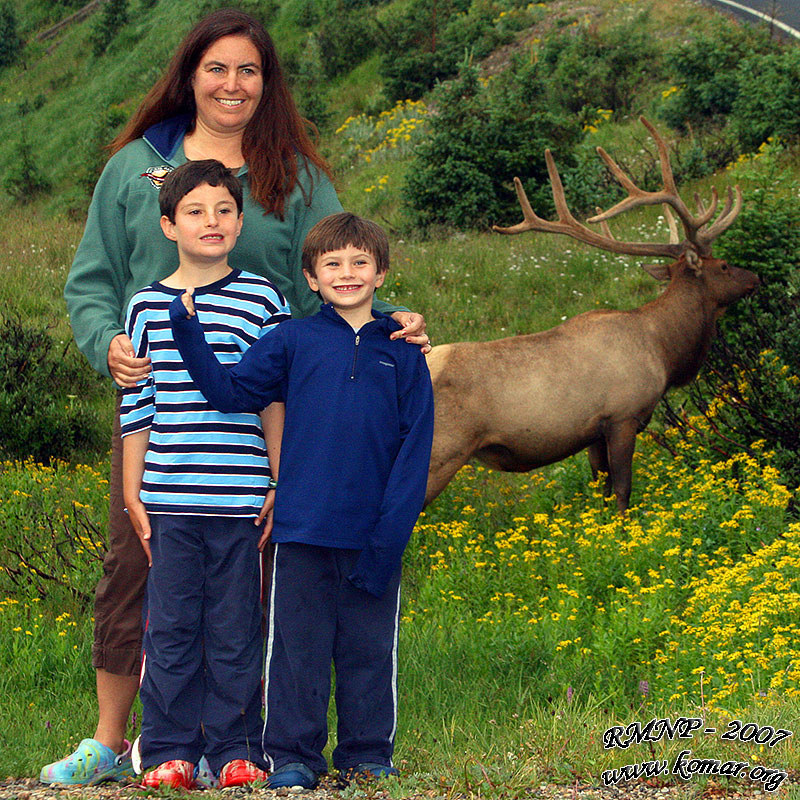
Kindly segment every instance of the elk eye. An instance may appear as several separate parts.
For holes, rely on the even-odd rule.
[[[725,272],[728,271],[728,267],[727,263],[723,262],[721,265],[721,271]]]

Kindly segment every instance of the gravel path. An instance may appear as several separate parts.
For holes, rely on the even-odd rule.
[[[794,774],[776,793],[768,793],[755,787],[728,788],[709,784],[703,786],[693,783],[665,786],[649,786],[645,784],[624,785],[616,787],[601,787],[576,784],[567,786],[544,784],[530,788],[522,796],[484,791],[484,796],[510,800],[529,798],[539,800],[697,800],[706,799],[743,800],[800,798],[800,775]],[[0,800],[76,800],[81,797],[90,800],[122,800],[159,796],[151,791],[144,792],[133,785],[106,784],[96,787],[70,787],[46,786],[33,779],[8,779],[0,783]],[[332,779],[326,779],[313,791],[280,789],[276,791],[242,788],[200,793],[192,793],[193,797],[209,800],[275,800],[281,798],[308,800],[399,800],[396,791],[383,790],[374,784],[366,784],[360,790],[352,787],[343,795]],[[467,795],[431,790],[407,796],[404,800],[466,800]],[[166,795],[171,798],[182,797],[182,792],[171,791]]]

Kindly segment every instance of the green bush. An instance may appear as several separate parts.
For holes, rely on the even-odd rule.
[[[800,207],[790,199],[800,191],[798,183],[781,177],[783,166],[779,155],[766,151],[761,158],[747,164],[743,170],[771,189],[756,188],[745,194],[743,209],[728,233],[715,246],[715,255],[736,266],[747,268],[759,275],[762,285],[758,292],[728,309],[719,322],[719,333],[698,380],[690,386],[683,410],[665,404],[665,419],[685,436],[697,435],[698,426],[691,421],[694,414],[703,418],[702,437],[707,447],[703,454],[716,453],[726,457],[737,451],[750,451],[754,441],[766,440],[775,453],[775,463],[786,480],[794,486],[800,485],[800,406],[796,401],[800,386]]]
[[[538,77],[536,65],[516,60],[507,71],[483,86],[474,67],[464,64],[457,79],[439,87],[430,103],[438,112],[430,115],[429,137],[419,146],[404,189],[414,223],[423,227],[438,224],[464,229],[504,222],[519,215],[518,205],[511,181],[515,175],[524,182],[531,204],[543,213],[551,213],[552,203],[544,159],[544,148],[551,147],[558,151],[560,164],[570,167],[574,147],[582,135],[576,119],[540,110],[543,86]]]
[[[379,70],[384,82],[384,91],[390,102],[407,99],[418,99],[438,82],[454,76],[467,50],[475,58],[483,58],[501,44],[513,40],[513,33],[500,16],[506,4],[489,0],[411,0],[404,13],[393,16],[379,26],[379,43],[381,55]]]
[[[593,111],[599,108],[611,109],[619,113],[630,112],[637,93],[647,81],[656,74],[660,59],[659,45],[643,24],[647,16],[644,12],[632,20],[604,31],[591,27],[566,30],[552,35],[544,41],[540,56],[542,76],[548,83],[548,100],[565,111],[578,113],[587,108]]]
[[[51,190],[51,183],[42,173],[34,159],[32,147],[25,134],[25,130],[23,126],[21,137],[15,153],[15,157],[3,180],[3,186],[7,193],[20,205],[25,205],[31,202],[38,196]]]
[[[128,0],[107,0],[101,7],[92,29],[90,40],[92,47],[92,51],[95,57],[101,56],[128,20]]]
[[[346,73],[367,59],[373,51],[377,42],[377,28],[374,14],[362,8],[336,9],[322,20],[319,27],[319,46],[325,57],[321,60],[324,76],[329,79]]]
[[[0,2],[0,68],[13,64],[17,59],[23,44],[18,32],[16,13],[14,7],[8,0],[4,0],[4,2]]]
[[[309,33],[297,64],[297,71],[292,77],[292,92],[301,114],[316,125],[318,129],[323,130],[329,126],[331,115],[328,109],[329,92],[325,78],[325,68],[323,62],[320,38],[316,33]]]
[[[34,327],[13,316],[0,317],[0,429],[4,432],[0,442],[0,451],[5,457],[20,458],[31,457],[45,463],[51,458],[68,458],[74,455],[100,451],[106,447],[108,432],[89,402],[100,393],[104,382],[85,363],[66,356],[73,347],[71,341],[59,351],[46,329]]]
[[[743,152],[753,152],[771,136],[787,140],[796,140],[800,135],[800,50],[794,47],[781,52],[758,55],[744,59],[737,70],[737,77],[741,89],[733,103],[730,114],[730,122]]]
[[[748,26],[737,26],[721,20],[715,24],[710,33],[699,35],[688,41],[682,41],[666,53],[666,65],[676,89],[668,94],[659,114],[672,127],[684,132],[689,124],[695,129],[723,126],[738,96],[740,83],[739,68],[741,63],[750,57],[767,53],[774,45],[763,30]]]

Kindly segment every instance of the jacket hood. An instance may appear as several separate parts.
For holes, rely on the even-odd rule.
[[[163,158],[168,161],[173,158],[185,135],[191,126],[193,118],[191,114],[181,114],[181,115],[164,120],[148,128],[143,135],[144,140]]]

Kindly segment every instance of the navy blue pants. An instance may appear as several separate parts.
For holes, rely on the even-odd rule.
[[[146,596],[147,618],[144,635],[142,680],[139,693],[143,704],[141,747],[143,768],[151,768],[174,758],[197,763],[203,753],[216,773],[228,761],[242,757],[264,766],[259,740],[262,728],[261,710],[262,640],[261,629],[259,529],[251,519],[195,516],[151,515],[153,564],[149,571]]]
[[[343,771],[367,761],[391,767],[397,716],[397,644],[400,590],[399,568],[384,596],[379,599],[356,587],[346,578],[353,572],[360,551],[322,547],[295,543],[277,543],[269,598],[265,690],[264,754],[273,770],[298,761],[319,774],[328,770],[322,752],[327,740],[327,715],[331,684],[331,662],[335,669],[338,742],[333,754],[334,767]]]

